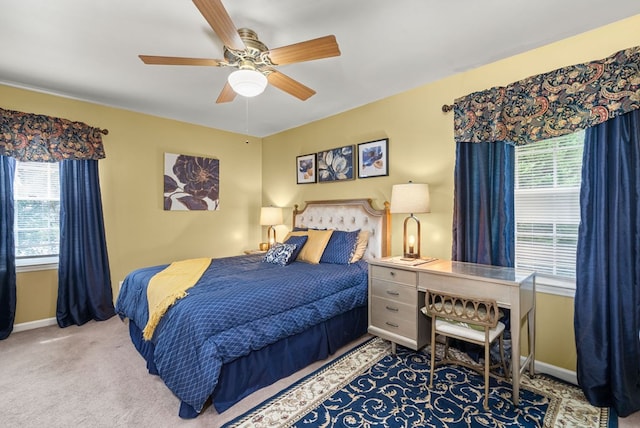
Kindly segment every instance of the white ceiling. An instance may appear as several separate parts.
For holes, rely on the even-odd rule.
[[[547,44],[640,13],[639,0],[439,0],[222,0],[236,28],[252,28],[270,49],[331,34],[336,36],[342,56],[282,66],[277,69],[318,92],[303,102],[271,86],[257,98],[236,97],[232,103],[218,104],[214,103],[232,69],[215,67],[155,66],[142,64],[137,54],[223,59],[222,44],[193,3],[186,0],[0,0],[0,83],[31,89],[258,137],[263,137],[366,104],[418,86]]]

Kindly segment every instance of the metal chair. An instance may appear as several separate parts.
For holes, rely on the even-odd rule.
[[[433,387],[433,381],[435,366],[435,352],[436,334],[445,337],[445,346],[444,357],[438,364],[452,363],[465,366],[482,373],[483,366],[474,364],[454,358],[449,353],[449,343],[448,338],[454,338],[484,346],[484,373],[485,387],[484,408],[488,410],[489,382],[489,377],[491,365],[490,358],[490,345],[498,338],[501,362],[497,365],[501,365],[506,378],[508,375],[504,355],[503,338],[504,324],[498,321],[499,317],[499,310],[496,300],[490,299],[461,296],[438,291],[427,290],[425,297],[425,306],[420,310],[426,315],[431,317],[431,356],[430,387]]]

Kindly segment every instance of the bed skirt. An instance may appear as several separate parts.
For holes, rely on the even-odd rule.
[[[301,333],[284,339],[223,365],[220,374],[218,383],[211,397],[213,405],[220,414],[251,393],[290,375],[316,361],[324,359],[336,352],[341,347],[365,334],[367,330],[367,306],[361,306],[316,325]],[[142,340],[142,331],[133,321],[129,320],[130,336],[136,348],[146,361],[149,373],[158,375],[157,370],[153,361],[154,343]],[[182,401],[178,416],[186,419],[195,418],[199,414],[190,406]]]

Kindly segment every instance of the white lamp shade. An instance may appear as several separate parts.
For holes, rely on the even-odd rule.
[[[262,207],[260,217],[260,224],[264,226],[271,226],[276,225],[283,224],[283,215],[282,208],[276,207]]]
[[[261,73],[255,70],[245,69],[240,69],[232,72],[228,77],[228,82],[234,91],[241,96],[252,97],[259,95],[265,90],[268,82],[266,77]]]
[[[429,188],[428,184],[412,183],[393,185],[392,190],[390,213],[430,213],[430,203]]]

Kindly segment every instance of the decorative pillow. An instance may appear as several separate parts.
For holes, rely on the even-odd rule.
[[[297,260],[313,264],[318,264],[327,245],[327,244],[331,237],[333,230],[325,230],[323,231],[311,229],[305,232],[293,232],[290,234],[307,234],[308,239],[298,256]]]
[[[349,263],[354,263],[360,260],[363,256],[365,252],[368,245],[369,231],[364,230],[360,230],[357,241],[354,253]]]
[[[295,251],[297,247],[295,244],[286,244],[276,243],[269,249],[263,259],[263,263],[264,262],[285,266],[295,259],[292,258],[292,255]]]
[[[288,244],[292,244],[296,245],[296,249],[292,255],[291,258],[290,262],[293,262],[297,257],[308,239],[308,235],[294,236],[296,235],[288,237],[284,242],[284,243]]]
[[[295,230],[288,233],[283,241],[284,242],[286,242],[290,237],[295,236],[308,236],[308,231],[306,230],[303,231],[299,230]]]
[[[352,257],[355,251],[356,245],[358,238],[359,230],[351,232],[334,230],[320,260],[320,263],[343,264],[349,264]]]

